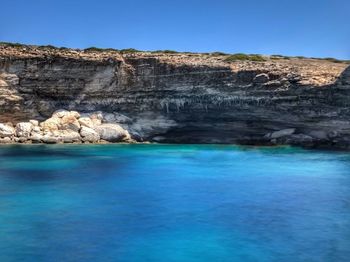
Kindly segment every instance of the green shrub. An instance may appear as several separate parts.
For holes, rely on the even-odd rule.
[[[180,53],[178,51],[172,50],[154,50],[156,51],[151,51],[151,53],[160,53],[173,54]]]
[[[344,61],[336,59],[335,58],[327,57],[326,58],[322,58],[322,60],[324,60],[336,63],[341,63]]]
[[[110,52],[115,51],[113,52],[118,52],[118,50],[113,48],[100,48],[94,47],[90,47],[85,49],[84,48],[84,52]]]
[[[215,56],[224,56],[228,55],[228,54],[221,52],[217,52],[219,51],[210,53],[210,55]]]
[[[280,59],[284,59],[289,60],[290,58],[290,57],[282,55],[272,55],[271,54],[270,59],[275,60]]]
[[[255,61],[259,62],[266,61],[261,55],[255,54],[249,55],[241,53],[236,53],[238,54],[234,54],[227,57],[224,61],[228,62],[241,61]]]
[[[142,51],[133,48],[130,48],[126,49],[121,49],[120,52],[123,53],[135,53],[140,52]]]
[[[104,49],[95,47],[90,47],[85,49],[84,48],[84,52],[101,52],[106,51]]]
[[[57,47],[50,45],[42,45],[37,47],[41,48],[52,49],[57,49]]]
[[[250,56],[250,61],[265,61],[267,60],[260,55],[254,54],[256,55],[250,55],[249,58]]]
[[[21,48],[26,46],[26,45],[18,43],[3,42],[0,42],[0,46],[1,45],[17,48]]]

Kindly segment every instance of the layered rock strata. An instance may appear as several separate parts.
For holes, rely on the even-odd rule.
[[[40,132],[56,132],[63,142],[75,142],[80,141],[95,142],[111,138],[111,142],[119,142],[118,138],[113,138],[119,131],[106,131],[112,125],[118,125],[129,133],[132,138],[141,141],[151,141],[177,143],[228,143],[251,144],[289,144],[316,147],[350,148],[350,69],[347,64],[314,59],[279,59],[267,57],[265,62],[238,61],[229,63],[225,61],[225,56],[217,56],[209,54],[191,54],[183,53],[173,54],[144,52],[129,54],[122,54],[114,51],[104,52],[87,52],[70,49],[64,50],[29,46],[18,48],[0,45],[0,123],[12,122],[13,126],[0,124],[0,139],[9,141],[8,134],[14,129],[18,137],[32,137],[33,130],[37,125],[17,124],[33,119],[40,121]],[[79,112],[84,117],[68,116],[62,117],[59,123],[51,115],[60,108]],[[98,128],[93,125],[98,119],[89,117],[98,111],[104,116]],[[52,141],[40,138],[36,141],[47,142]]]

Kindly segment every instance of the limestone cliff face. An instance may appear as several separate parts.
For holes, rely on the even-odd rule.
[[[115,52],[89,52],[28,47],[20,48],[0,46],[0,122],[15,122],[31,119],[43,119],[49,116],[56,110],[60,108],[82,112],[101,111],[105,113],[118,113],[114,120],[121,122],[134,133],[146,140],[154,140],[167,142],[271,144],[276,143],[322,145],[331,145],[344,148],[350,146],[350,70],[346,64],[310,59],[268,60],[264,62],[254,62],[244,61],[229,63],[224,61],[225,57],[201,54],[156,54],[148,53],[122,54]],[[294,130],[290,134],[274,137],[271,133],[285,129]]]

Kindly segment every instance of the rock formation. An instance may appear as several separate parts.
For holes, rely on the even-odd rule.
[[[11,123],[0,124],[0,143],[13,143],[17,142],[24,143],[87,143],[112,142],[134,142],[127,130],[115,123],[114,124],[102,123],[102,121],[94,121],[96,115],[103,115],[99,112],[89,114],[88,116],[82,117],[78,112],[74,111],[58,110],[49,118],[39,124],[39,122],[35,120],[31,120],[28,122],[18,122],[14,128]],[[86,127],[84,123],[89,123],[90,127]]]
[[[342,148],[350,148],[350,69],[348,64],[324,60],[292,58],[289,59],[266,57],[266,61],[258,62],[248,61],[226,62],[224,55],[180,53],[175,54],[143,52],[125,54],[114,51],[88,51],[28,46],[16,47],[1,45],[0,50],[0,123],[0,142],[16,141],[20,142],[35,141],[50,143],[55,142],[97,142],[103,140],[114,142],[133,139],[140,141],[150,141],[180,143],[207,143],[272,144],[289,144],[316,147],[320,146]],[[42,121],[38,125],[28,119]],[[69,111],[56,111],[63,108]]]

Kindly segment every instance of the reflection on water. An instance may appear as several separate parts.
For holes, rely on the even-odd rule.
[[[350,154],[303,150],[292,148],[261,148],[226,146],[162,145],[58,145],[0,146],[0,261],[203,261],[349,261],[350,253]]]

